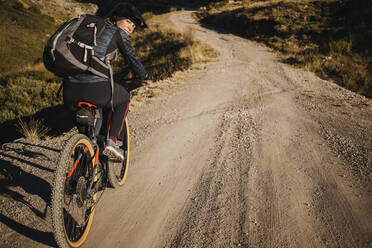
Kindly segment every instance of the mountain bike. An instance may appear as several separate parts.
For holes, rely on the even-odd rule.
[[[80,247],[86,240],[91,227],[94,215],[95,209],[105,189],[110,185],[115,188],[122,186],[126,180],[129,162],[130,142],[128,122],[125,118],[124,133],[121,146],[124,157],[123,161],[110,159],[103,155],[102,152],[107,138],[99,133],[102,125],[102,109],[90,103],[85,102],[81,102],[77,104],[76,119],[76,125],[79,132],[73,135],[67,142],[62,151],[58,166],[56,170],[52,194],[52,213],[53,231],[55,239],[59,247]]]

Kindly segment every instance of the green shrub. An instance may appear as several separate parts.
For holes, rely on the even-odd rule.
[[[27,71],[27,70],[25,71],[14,73],[9,74],[3,77],[3,81],[6,82],[10,80],[14,80],[22,77],[30,79],[35,80],[43,81],[49,83],[59,83],[63,80],[52,73],[48,71],[45,70],[41,71],[33,70]]]
[[[18,77],[8,81],[5,86],[0,86],[0,123],[17,118],[34,114],[42,109],[62,104],[62,99],[55,96],[60,85],[59,83],[46,83],[48,82],[22,77]]]

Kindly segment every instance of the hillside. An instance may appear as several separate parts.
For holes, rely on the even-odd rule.
[[[221,28],[226,32],[230,32],[266,45],[274,51],[282,61],[297,66],[305,68],[316,73],[323,78],[334,82],[353,91],[371,98],[372,94],[372,21],[371,17],[372,9],[372,1],[368,0],[355,1],[349,0],[294,1],[290,0],[274,1],[247,0],[229,4],[225,1],[209,4],[207,8],[203,8],[196,14],[203,24]]]
[[[200,69],[180,72],[170,79],[136,89],[129,114],[131,141],[130,162],[127,180],[122,188],[107,188],[102,198],[99,192],[92,228],[83,247],[138,247],[143,248],[208,247],[250,247],[254,248],[303,247],[315,248],[346,247],[351,248],[370,247],[372,243],[372,100],[318,77],[314,73],[282,63],[271,51],[256,43],[230,33],[203,27],[193,19],[191,11],[178,11],[162,17],[162,21],[182,32],[194,29],[194,36],[215,48],[220,54],[218,59],[200,65]],[[47,140],[20,139],[0,147],[0,247],[15,248],[33,248],[56,247],[53,235],[51,200],[56,168],[67,142],[77,131],[72,130],[64,134]],[[77,184],[65,190],[64,208],[68,214],[71,209],[80,210],[69,201],[70,192],[78,194],[85,189]],[[150,98],[141,102],[141,95],[146,93]],[[72,168],[74,159],[68,164]]]
[[[34,7],[25,8],[19,1],[0,1],[0,56],[7,59],[2,59],[0,63],[0,76],[10,72],[15,71],[28,65],[37,63],[42,52],[42,44],[47,40],[47,36],[54,32],[56,28],[55,20],[51,17],[41,13],[39,9]]]
[[[93,1],[68,1],[56,0],[52,1],[36,0],[15,0],[13,1],[0,1],[0,56],[4,58],[0,64],[0,121],[1,129],[8,135],[1,137],[1,144],[21,135],[16,133],[17,119],[27,117],[26,123],[31,118],[44,119],[44,123],[51,130],[50,134],[57,134],[71,128],[71,123],[67,120],[72,118],[61,108],[62,100],[61,96],[57,97],[56,93],[62,80],[46,70],[42,63],[42,54],[45,43],[61,23],[76,15],[84,13],[94,14],[97,10],[100,15],[105,16],[105,10],[112,8],[114,1],[97,2]],[[150,29],[143,32],[136,32],[132,38],[133,45],[145,67],[154,75],[155,80],[165,79],[177,71],[189,69],[193,64],[212,58],[215,54],[210,47],[206,46],[195,40],[190,35],[177,33],[152,22],[154,16],[153,12],[146,12],[144,15],[150,23]],[[135,4],[142,10],[153,10],[158,13],[169,11],[172,5],[165,3],[153,3],[146,1],[139,1]],[[115,70],[119,78],[128,77],[128,69],[123,61],[119,60],[116,64]],[[141,85],[139,84],[127,85],[132,90]]]

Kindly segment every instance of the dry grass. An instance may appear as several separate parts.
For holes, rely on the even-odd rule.
[[[3,74],[0,78],[0,124],[9,123],[22,117],[36,115],[40,118],[47,120],[49,126],[50,116],[54,109],[62,104],[62,97],[56,97],[56,93],[61,83],[61,78],[59,78],[45,69],[41,61],[43,42],[39,41],[38,45],[34,47],[35,53],[35,58],[22,64],[14,61],[2,60],[11,65],[8,69],[0,70]],[[194,31],[190,30],[184,34],[176,32],[163,26],[152,24],[153,14],[148,12],[147,16],[149,24],[151,28],[143,32],[136,33],[132,38],[132,44],[137,54],[147,70],[151,71],[156,80],[166,79],[178,71],[186,70],[199,63],[207,61],[216,56],[215,51],[207,45],[203,44],[199,41],[195,40]],[[123,60],[119,60],[115,65],[115,71],[118,79],[130,77],[129,69]],[[142,85],[133,83],[127,86],[130,91]],[[18,55],[14,53],[19,61],[25,61],[23,52]],[[11,55],[1,54],[1,50],[5,48],[0,46],[0,50],[0,54],[7,58]],[[0,38],[0,45],[2,39],[9,33],[4,33],[4,36]],[[158,92],[154,92],[154,96],[158,95]],[[12,66],[16,64],[20,66]]]
[[[31,7],[33,6],[40,10],[42,13],[53,17],[57,23],[61,23],[70,18],[86,13],[90,14],[94,14],[97,10],[97,6],[95,4],[87,3],[90,1],[83,2],[85,1],[63,0],[64,1],[36,0],[16,0],[21,2],[26,7]]]
[[[370,14],[372,10],[372,2],[368,0],[353,1],[349,0],[323,0],[319,1],[277,0],[259,1],[247,0],[240,4],[220,6],[218,5],[214,8],[206,8],[198,11],[197,16],[201,22],[217,26],[231,32],[265,44],[275,52],[284,62],[305,68],[316,73],[321,77],[334,82],[353,91],[360,93],[368,97],[372,97],[372,53],[371,49],[372,35]]]
[[[8,72],[22,69],[26,66],[40,62],[40,54],[42,54],[43,48],[45,43],[48,38],[47,35],[55,31],[56,26],[53,18],[42,14],[36,8],[24,8],[23,5],[16,1],[4,2],[0,1],[0,57],[4,58],[0,62],[0,76],[2,76]]]
[[[192,46],[195,40],[194,35],[194,29],[192,27],[188,27],[186,31],[184,32],[183,37],[185,41],[186,44],[190,46],[191,44]]]
[[[134,34],[132,38],[134,49],[147,70],[151,72],[155,81],[162,80],[172,76],[175,72],[186,70],[197,64],[208,61],[217,56],[216,51],[208,45],[201,42],[194,37],[194,29],[188,29],[185,33],[181,33],[174,30],[163,24],[164,20],[168,20],[163,16],[152,19],[149,23],[150,29]],[[120,60],[115,68],[118,78],[123,78],[130,77],[130,70],[126,67],[126,63],[122,60]],[[132,87],[139,87],[135,85],[129,85],[129,89],[135,89]]]
[[[18,124],[17,131],[22,134],[25,138],[30,139],[38,140],[42,138],[48,138],[48,133],[50,130],[49,128],[43,125],[42,121],[34,119],[35,118],[29,118],[31,119],[27,122],[24,120],[20,119],[18,120]]]

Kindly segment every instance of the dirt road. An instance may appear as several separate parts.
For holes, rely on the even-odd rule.
[[[108,190],[98,207],[91,232],[84,247],[372,247],[372,179],[371,175],[372,147],[372,106],[371,101],[318,78],[311,73],[279,63],[273,54],[258,45],[241,38],[199,26],[192,18],[188,11],[170,15],[168,22],[180,31],[192,26],[196,37],[212,45],[220,54],[218,60],[202,66],[200,70],[182,73],[175,81],[175,87],[149,103],[135,104],[129,116],[133,136],[131,165],[126,185],[118,190]],[[33,238],[32,234],[21,236],[19,231],[5,237],[20,237],[19,241],[8,246],[20,247],[26,243],[36,247],[53,244]],[[7,228],[6,222],[2,221],[3,228]]]

